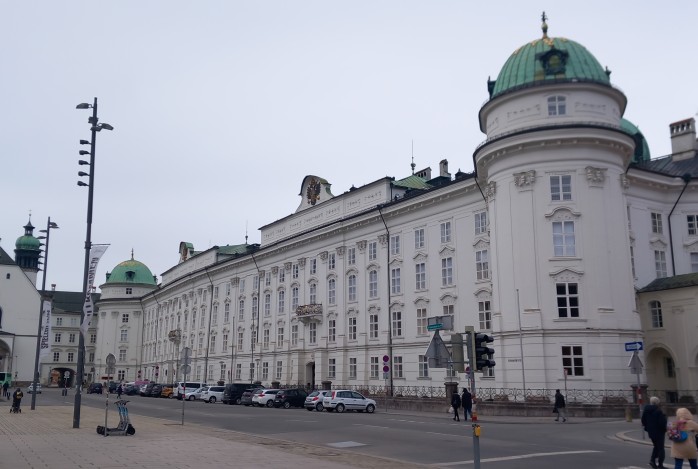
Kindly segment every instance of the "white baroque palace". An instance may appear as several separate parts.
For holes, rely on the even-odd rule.
[[[177,360],[184,345],[192,349],[191,380],[277,382],[284,384],[383,385],[383,356],[388,356],[392,386],[442,386],[448,378],[446,369],[430,369],[424,356],[432,334],[427,331],[427,317],[453,315],[455,333],[470,327],[493,334],[497,366],[478,375],[479,385],[554,389],[564,384],[579,389],[625,389],[637,379],[630,372],[624,343],[644,339],[635,292],[655,279],[698,270],[696,219],[698,215],[698,184],[682,174],[696,174],[696,136],[693,118],[670,126],[673,154],[653,161],[640,131],[623,117],[627,97],[610,83],[610,72],[579,44],[563,38],[549,38],[545,23],[543,36],[514,51],[496,79],[488,83],[489,99],[480,110],[480,125],[487,138],[473,153],[474,173],[449,174],[447,161],[441,161],[436,175],[428,168],[402,179],[384,178],[334,197],[328,181],[312,174],[303,179],[297,211],[261,228],[261,244],[225,245],[198,252],[190,243],[180,243],[180,262],[163,274],[159,285],[145,265],[132,259],[117,266],[100,289],[96,367],[109,352],[115,354],[119,379],[145,378],[171,382],[183,376]]]

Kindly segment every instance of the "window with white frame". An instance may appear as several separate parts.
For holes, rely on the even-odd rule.
[[[440,226],[441,242],[442,244],[451,242],[451,221],[441,222]]]
[[[283,365],[283,361],[280,360],[276,362],[276,378],[277,380],[281,379],[282,375]]]
[[[402,337],[402,315],[401,311],[392,311],[392,337]]]
[[[252,299],[252,316],[253,320],[259,317],[258,314],[259,299],[257,296],[253,296]]]
[[[270,331],[268,327],[263,328],[263,346],[265,349],[269,348],[270,340]]]
[[[378,274],[376,270],[371,270],[369,273],[369,298],[373,299],[378,297]]]
[[[454,308],[455,308],[453,304],[446,304],[442,305],[442,314],[445,315],[449,315],[453,316],[454,314]]]
[[[649,304],[650,309],[651,317],[652,328],[663,328],[663,316],[661,302],[657,301],[651,301]]]
[[[391,271],[391,294],[400,294],[401,292],[400,272],[400,268],[392,268]]]
[[[267,272],[266,274],[265,272],[265,286],[270,286],[271,284],[271,272]]]
[[[60,353],[58,352],[53,352],[53,362],[59,362],[60,360]]]
[[[258,339],[257,332],[257,328],[258,327],[254,326],[251,328],[250,347],[251,348],[253,348],[255,343],[257,343],[257,337]]]
[[[419,355],[418,358],[418,370],[419,372],[418,377],[421,378],[427,378],[429,377],[429,373],[428,358],[424,355]]]
[[[687,215],[687,232],[688,236],[694,236],[698,235],[698,215],[694,214],[691,214]]]
[[[336,320],[331,318],[328,322],[328,342],[334,343],[336,340]]]
[[[122,313],[122,315],[121,320],[122,324],[128,323],[129,321],[129,313]]]
[[[126,295],[130,295],[134,292],[133,291],[132,287],[126,287],[125,289],[125,293]]]
[[[656,278],[662,278],[667,277],[667,270],[666,253],[661,250],[655,250],[654,253],[655,260]]]
[[[278,271],[278,282],[281,284],[285,282],[285,267],[283,266],[281,266]]]
[[[415,249],[423,249],[425,246],[425,229],[423,228],[418,228],[414,230]]]
[[[379,357],[375,356],[371,356],[373,357],[370,357],[370,377],[371,379],[375,379],[379,378],[379,371],[380,367],[379,362]]]
[[[551,201],[563,201],[572,200],[571,185],[571,175],[550,175],[550,179]]]
[[[202,334],[201,336],[198,337],[198,349],[201,350],[203,349],[203,342],[204,338]],[[159,347],[158,345],[158,355],[160,354]]]
[[[214,292],[213,296],[216,300],[218,298],[219,294],[219,289],[216,285],[216,287],[214,287]]]
[[[228,303],[226,302],[224,306],[224,323],[226,324],[230,322],[230,303]],[[186,319],[185,321],[185,328],[186,326]]]
[[[356,262],[356,248],[352,247],[351,247],[347,249],[347,264],[350,265],[354,265]]]
[[[584,362],[582,354],[582,346],[578,346],[562,346],[562,361],[563,369],[566,370],[568,378],[571,376],[578,377],[584,376]]]
[[[348,301],[351,302],[355,302],[357,299],[357,280],[356,275],[352,274],[348,276]]]
[[[690,253],[691,272],[694,273],[698,272],[698,253],[693,252],[695,253]]]
[[[242,366],[242,364],[238,363],[237,365],[236,363],[235,378],[237,380],[241,380]]]
[[[492,322],[490,300],[484,300],[482,301],[478,301],[478,314],[480,329],[483,330],[491,330],[492,328],[491,320]]]
[[[336,267],[336,254],[334,253],[329,253],[328,258],[328,269],[330,270],[334,270]]]
[[[486,280],[490,278],[489,271],[489,258],[487,249],[483,249],[475,252],[476,268],[476,276],[477,280]]]
[[[285,311],[285,290],[282,289],[277,292],[277,296],[278,300],[277,307],[278,313],[284,313]]]
[[[547,98],[548,110],[548,116],[559,116],[566,115],[566,96],[552,96]]]
[[[70,333],[69,336],[69,343],[75,343],[76,339],[76,334],[74,333]]]
[[[336,304],[336,280],[332,278],[328,280],[328,305],[332,305]]]
[[[246,300],[243,299],[239,300],[238,313],[238,318],[239,322],[244,320],[245,308],[245,301]],[[192,328],[195,328],[195,311],[192,315]]]
[[[284,326],[278,326],[277,329],[277,346],[282,346],[284,339]]]
[[[401,251],[400,236],[401,235],[391,235],[390,240],[390,251],[391,255],[399,255]]]
[[[309,328],[309,343],[312,344],[316,344],[317,342],[317,323],[313,322],[312,322],[308,324]]]
[[[378,315],[376,314],[370,314],[369,317],[369,338],[372,339],[377,339],[378,337],[379,326],[378,325]]]
[[[561,318],[579,318],[579,304],[578,283],[560,283],[556,283],[556,289],[558,316]]]
[[[292,269],[291,267],[292,275],[292,279],[297,279],[299,276],[299,265],[297,264],[292,264]]]
[[[368,255],[369,261],[371,261],[376,260],[377,256],[377,242],[373,241],[368,243]]]
[[[415,266],[415,290],[422,290],[426,289],[426,263],[417,263]]]
[[[353,357],[349,357],[349,379],[356,379],[357,375],[357,358]]]
[[[216,324],[217,326],[218,310],[218,305],[213,305],[212,313],[211,318],[211,325],[215,326]]]
[[[310,259],[309,264],[309,271],[310,275],[315,275],[317,272],[317,259],[313,258],[314,259]]]
[[[416,308],[417,330],[417,335],[427,335],[427,322],[428,324],[427,315],[427,308]]]
[[[239,351],[243,351],[244,347],[244,331],[238,331],[237,350]]]
[[[452,257],[441,258],[441,266],[442,286],[448,286],[453,285],[453,261]]]
[[[262,380],[267,380],[269,376],[269,363],[267,362],[263,362],[262,365]]]
[[[239,284],[239,288],[241,293],[245,292],[245,279],[240,279]]]
[[[210,353],[214,353],[216,350],[216,335],[211,335],[210,338],[210,347],[209,351]]]
[[[222,345],[224,353],[226,351],[227,351],[229,344],[228,345],[229,337],[228,333],[223,333],[222,336]]]
[[[292,312],[297,310],[299,303],[299,289],[297,286],[293,286],[292,289],[291,306],[291,310]]]
[[[89,343],[92,344],[96,344],[97,335],[95,334],[91,334],[90,336]]]
[[[313,282],[313,283],[310,284],[309,289],[309,300],[310,304],[317,304],[317,284]]]
[[[336,376],[336,359],[332,358],[331,357],[328,361],[328,377],[331,378],[335,378]]]
[[[658,234],[662,234],[663,232],[662,217],[661,213],[656,212],[652,212],[650,213],[651,217],[652,233]]]
[[[554,255],[557,257],[568,257],[576,255],[575,224],[574,221],[556,221],[552,223],[553,233]]]
[[[264,300],[264,316],[268,318],[271,314],[271,294],[269,293],[265,293]]]
[[[74,352],[68,352],[67,357],[68,355],[67,361],[69,362],[73,362],[74,360]],[[125,350],[121,350],[120,353],[120,360],[118,361],[125,361],[125,356],[124,359],[121,359],[121,352],[124,352],[125,355]]]
[[[475,235],[479,235],[487,233],[487,212],[483,211],[482,212],[478,212],[474,214]]]
[[[231,289],[232,287],[230,282],[228,282],[225,284],[226,290],[226,296],[228,296],[228,298],[231,294]],[[181,308],[181,304],[180,302],[180,306]]]
[[[63,324],[63,318],[61,317],[57,317],[56,320],[56,326],[62,326]]]
[[[122,329],[120,332],[120,341],[123,342],[127,342],[128,340],[128,330],[126,329]]]
[[[392,360],[393,368],[393,377],[396,378],[402,378],[404,377],[403,372],[403,357],[401,356],[393,356],[393,362]]]
[[[259,282],[260,280],[258,275],[255,275],[253,278],[253,289],[254,291],[258,291],[260,283],[259,285]],[[204,294],[205,296],[205,291]]]
[[[354,341],[357,340],[357,318],[355,317],[349,317],[348,320],[348,340]]]
[[[95,360],[95,352],[90,352],[88,356],[88,363],[93,363]]]
[[[299,332],[299,328],[297,324],[293,324],[292,327],[291,334],[291,338],[292,346],[297,346],[298,344]]]

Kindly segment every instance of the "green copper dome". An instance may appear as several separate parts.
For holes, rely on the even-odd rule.
[[[488,83],[491,98],[513,90],[555,82],[592,82],[610,86],[609,71],[605,70],[591,53],[581,45],[571,40],[564,38],[551,38],[547,36],[547,25],[544,18],[543,27],[543,37],[532,41],[517,49],[509,58],[502,68],[495,82]]]
[[[32,250],[39,251],[41,247],[41,243],[40,240],[33,236],[33,231],[34,227],[30,220],[24,227],[25,231],[24,235],[17,238],[15,245],[16,250]]]
[[[124,283],[137,284],[156,285],[156,281],[150,269],[144,264],[132,258],[117,265],[107,276],[106,284]]]
[[[645,161],[650,161],[651,157],[649,147],[647,142],[640,130],[632,123],[623,117],[621,120],[621,129],[630,135],[634,139],[636,147],[633,156],[632,162],[637,163]]]

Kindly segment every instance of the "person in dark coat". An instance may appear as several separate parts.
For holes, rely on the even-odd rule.
[[[463,409],[464,416],[464,420],[467,421],[469,413],[472,419],[472,396],[468,389],[464,387],[462,394],[461,400]]]
[[[120,399],[123,391],[122,383],[117,386],[117,398]]]
[[[460,421],[459,413],[459,409],[461,405],[461,400],[460,396],[457,391],[454,391],[452,395],[451,401],[451,405],[454,411],[454,415],[453,420]]]
[[[654,469],[666,467],[663,464],[665,457],[665,437],[667,426],[667,417],[659,407],[660,399],[653,395],[650,399],[650,404],[645,407],[641,418],[641,422],[644,429],[648,434],[653,444],[653,448],[649,465]]]
[[[21,413],[21,401],[23,397],[23,393],[19,387],[18,387],[14,393],[13,394],[12,399],[13,397],[12,411],[15,413]]]
[[[10,398],[9,387],[9,382],[5,381],[2,388],[3,390],[3,395],[4,397],[9,399]]]
[[[557,388],[555,396],[555,402],[554,409],[557,411],[557,415],[555,421],[559,421],[559,418],[562,417],[562,422],[566,422],[567,418],[566,417],[567,413],[566,412],[566,405],[564,397]]]

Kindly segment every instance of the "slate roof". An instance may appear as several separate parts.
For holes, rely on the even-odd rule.
[[[691,158],[678,161],[672,161],[672,155],[662,157],[637,163],[633,163],[629,166],[633,168],[660,174],[672,177],[682,177],[686,174],[690,174],[693,179],[698,178],[698,157],[695,155]]]
[[[5,265],[16,265],[15,261],[0,247],[0,264]]]
[[[81,312],[83,307],[84,299],[82,292],[60,291],[54,291],[52,294],[52,301],[54,310],[58,310],[66,312]],[[94,302],[98,301],[101,295],[97,293],[92,293],[93,301]]]
[[[639,293],[667,290],[679,288],[684,288],[698,286],[698,273],[692,273],[688,274],[676,275],[675,276],[656,279],[645,287],[639,290]]]

